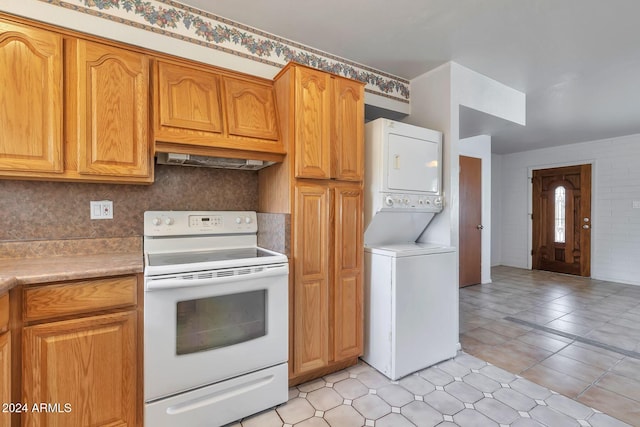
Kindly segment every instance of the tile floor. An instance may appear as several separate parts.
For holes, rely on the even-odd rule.
[[[640,425],[640,287],[547,272],[498,267],[492,270],[492,284],[464,287],[460,292],[460,341],[465,352],[633,425]]]
[[[576,426],[626,426],[622,422],[582,404],[460,351],[457,357],[408,376],[398,381],[391,381],[363,362],[345,370],[290,389],[288,403],[245,419],[228,427],[359,427],[364,426],[387,427],[424,427],[428,426],[497,427],[507,426],[520,427],[546,426],[553,427]]]
[[[640,426],[640,305],[640,287],[636,287],[544,272],[498,267],[493,270],[493,284],[463,288],[460,293],[461,341],[463,348],[457,357],[396,381],[391,381],[364,363],[290,389],[288,403],[232,424],[227,427],[362,427],[460,426],[465,427],[592,426],[596,427],[634,425]]]

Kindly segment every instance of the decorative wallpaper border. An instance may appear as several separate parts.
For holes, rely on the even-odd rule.
[[[410,103],[409,81],[273,35],[171,0],[38,0],[49,4],[84,13],[155,33],[175,38],[281,68],[289,62],[293,61],[367,83],[365,91],[404,103]]]

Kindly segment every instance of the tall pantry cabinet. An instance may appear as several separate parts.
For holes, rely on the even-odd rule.
[[[283,163],[261,170],[259,176],[260,212],[291,213],[290,336],[290,384],[297,384],[356,363],[363,350],[363,192],[362,185],[364,161],[364,87],[362,83],[290,62],[275,78],[275,85],[282,135],[288,154]]]

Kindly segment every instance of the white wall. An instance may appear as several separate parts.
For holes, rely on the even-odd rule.
[[[501,264],[502,256],[502,194],[501,187],[502,183],[501,179],[502,173],[502,155],[492,154],[491,171],[492,178],[491,185],[491,266],[496,266]]]
[[[443,191],[445,202],[443,211],[436,215],[423,235],[419,240],[432,242],[450,246],[457,246],[457,221],[453,223],[452,216],[453,209],[457,213],[457,201],[458,183],[457,174],[451,173],[453,166],[457,171],[457,145],[452,143],[458,139],[457,118],[456,126],[452,126],[451,75],[451,64],[447,63],[411,81],[412,95],[411,115],[407,117],[404,121],[411,124],[436,130],[443,133]],[[454,110],[458,110],[457,104]]]
[[[452,98],[458,104],[522,125],[526,125],[526,94],[476,72],[452,61],[451,65],[452,77]]]
[[[459,216],[459,163],[458,158],[459,154],[460,104],[464,106],[520,124],[525,124],[526,106],[526,95],[518,91],[454,62],[449,62],[412,80],[411,113],[404,121],[408,123],[433,129],[443,132],[444,138],[443,151],[443,184],[445,199],[445,207],[441,213],[437,215],[419,240],[440,243],[457,247],[459,238],[458,226]]]
[[[459,140],[459,155],[481,159],[481,188],[482,194],[481,205],[481,222],[484,227],[481,231],[482,235],[481,240],[481,283],[491,283],[491,266],[492,218],[491,214],[492,204],[492,182],[491,175],[492,167],[491,144],[491,136],[485,134],[477,136]]]
[[[638,259],[640,252],[640,134],[624,137],[562,146],[500,156],[501,170],[499,178],[494,174],[494,179],[499,179],[502,204],[500,227],[502,256],[500,264],[528,269],[530,262],[531,239],[530,232],[531,187],[528,177],[532,169],[560,166],[582,163],[592,163],[592,243],[591,272],[593,278],[640,285],[640,263]],[[639,208],[633,208],[634,202]]]

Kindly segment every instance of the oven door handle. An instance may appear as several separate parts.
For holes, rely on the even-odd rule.
[[[148,278],[146,282],[146,291],[162,290],[167,289],[196,287],[203,286],[210,286],[218,284],[224,284],[252,279],[257,279],[269,277],[287,275],[288,273],[288,264],[276,265],[267,266],[261,270],[256,272],[245,273],[229,275],[214,276],[203,278],[186,279],[186,278],[175,277],[163,279]],[[203,276],[208,273],[195,273],[182,275],[185,276]],[[236,271],[243,271],[247,269],[239,269]]]

